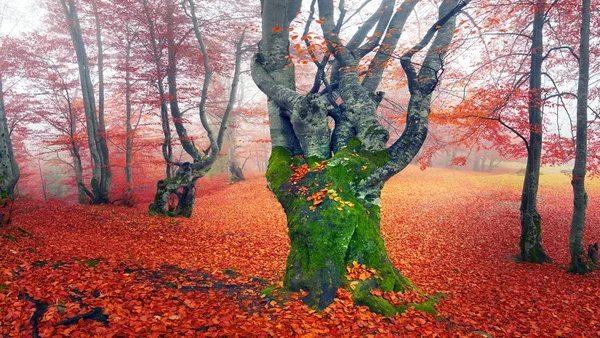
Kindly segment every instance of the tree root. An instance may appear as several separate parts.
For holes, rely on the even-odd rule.
[[[108,316],[103,313],[101,308],[97,307],[91,311],[84,314],[78,315],[60,322],[54,324],[54,328],[62,325],[66,326],[76,324],[80,319],[87,320],[94,320],[104,324],[107,328],[109,325]]]
[[[36,310],[35,311],[30,319],[30,322],[32,326],[32,337],[35,338],[41,337],[39,335],[38,319],[41,318],[48,308],[48,304],[39,301],[33,298],[26,294],[20,292],[18,297],[33,303]]]

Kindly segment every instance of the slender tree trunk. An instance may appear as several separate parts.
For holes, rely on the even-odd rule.
[[[125,62],[126,72],[125,76],[126,86],[126,153],[126,158],[125,171],[127,187],[127,193],[128,197],[131,192],[133,183],[133,179],[132,175],[131,164],[133,148],[133,132],[131,120],[132,109],[131,100],[132,85],[131,82],[130,59],[131,49],[131,41],[127,40]]]
[[[580,32],[580,46],[579,77],[577,97],[577,119],[576,142],[576,154],[571,183],[573,188],[574,198],[574,207],[571,225],[569,245],[570,247],[571,261],[569,271],[575,273],[586,273],[592,270],[597,262],[594,262],[594,257],[586,256],[583,244],[583,235],[585,223],[588,198],[585,188],[586,165],[587,151],[587,116],[589,73],[589,46],[590,24],[590,0],[582,0],[582,22]]]
[[[75,173],[75,177],[77,188],[78,204],[85,204],[89,202],[88,197],[88,193],[86,193],[86,189],[83,181],[83,172],[81,159],[80,152],[80,146],[76,141],[75,137],[77,130],[77,121],[74,115],[71,102],[70,96],[68,90],[65,90],[65,95],[67,103],[69,118],[69,136],[71,140],[69,149],[71,156],[73,160],[73,168]]]
[[[12,197],[14,194],[14,190],[20,176],[20,172],[17,164],[15,160],[11,138],[10,131],[9,131],[7,119],[4,102],[4,95],[2,83],[2,77],[0,73],[0,199],[7,197]]]
[[[474,158],[472,171],[479,171],[479,169],[480,159],[478,155],[475,155],[475,158]]]
[[[79,150],[79,146],[74,140],[71,143],[71,149],[70,149],[73,160],[73,166],[75,173],[76,185],[77,183],[78,203],[80,204],[84,204],[88,203],[88,195],[86,194],[86,190],[83,181],[83,175],[82,164],[80,155]]]
[[[542,110],[541,85],[543,54],[543,29],[545,13],[546,0],[537,0],[533,25],[532,45],[530,50],[531,58],[529,112],[530,135],[529,139],[527,163],[520,210],[521,214],[521,226],[520,249],[521,259],[526,262],[539,263],[550,261],[542,246],[541,218],[537,209],[537,196],[539,181],[542,145]]]
[[[237,146],[235,140],[235,135],[232,129],[228,128],[226,132],[226,137],[228,141],[229,146],[227,152],[228,158],[228,162],[229,182],[236,182],[245,180],[245,178],[242,169],[239,164],[236,158],[236,150]]]
[[[42,193],[44,201],[48,200],[47,199],[46,182],[43,173],[41,163],[41,161],[38,157],[38,166],[40,178]]]
[[[104,105],[105,98],[104,83],[104,58],[102,38],[102,28],[97,7],[96,2],[92,1],[95,19],[96,29],[96,37],[98,57],[97,70],[98,68],[98,145],[101,156],[102,163],[101,172],[101,181],[99,189],[101,196],[101,200],[105,203],[109,201],[109,195],[112,179],[112,174],[110,166],[108,145],[107,144],[107,138],[104,115],[105,110]]]
[[[155,26],[150,11],[147,0],[143,0],[143,5],[149,30],[152,53],[156,75],[156,84],[159,96],[160,104],[160,109],[161,123],[163,134],[162,152],[166,165],[165,170],[167,179],[172,177],[172,167],[173,157],[171,139],[170,121],[168,111],[167,100],[163,83],[164,76],[161,63],[161,54],[158,47]]]

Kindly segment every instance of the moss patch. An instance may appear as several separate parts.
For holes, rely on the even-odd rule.
[[[437,311],[434,306],[438,304],[440,299],[446,299],[448,295],[441,293],[438,292],[433,295],[429,296],[429,298],[425,301],[421,303],[408,303],[407,305],[421,311],[429,313],[435,315],[437,314]]]
[[[82,261],[82,264],[86,265],[86,266],[94,268],[99,264],[102,259],[100,258],[91,258],[93,259],[89,259]]]

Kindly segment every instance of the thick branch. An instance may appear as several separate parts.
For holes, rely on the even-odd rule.
[[[285,109],[284,113],[289,117],[293,109],[294,105],[301,97],[301,95],[295,91],[288,88],[280,84],[267,73],[261,61],[260,55],[255,55],[252,61],[251,72],[253,80],[262,92],[264,93],[279,106]]]
[[[370,92],[376,91],[383,78],[383,74],[387,63],[391,58],[394,51],[400,39],[405,24],[414,8],[419,1],[417,0],[405,0],[401,6],[401,10],[396,11],[385,34],[382,33],[381,36],[386,36],[383,40],[382,45],[371,62],[362,84],[365,89]]]
[[[425,141],[428,131],[428,120],[430,112],[431,94],[437,83],[437,78],[428,80],[428,77],[437,76],[437,71],[441,68],[443,55],[453,36],[456,23],[455,14],[467,5],[469,1],[454,0],[449,2],[443,1],[439,8],[439,19],[429,30],[423,40],[405,54],[401,61],[409,79],[409,89],[411,95],[407,112],[407,117],[405,130],[395,143],[387,149],[391,159],[384,166],[376,170],[368,177],[359,184],[363,187],[367,187],[380,185],[395,174],[405,168],[416,155]],[[435,39],[428,52],[418,77],[410,58],[427,45],[435,34]]]
[[[401,59],[401,64],[406,74],[410,93],[413,94],[415,90],[421,87],[418,79],[417,72],[412,62],[412,56],[426,47],[434,36],[440,37],[440,35],[435,35],[438,31],[470,2],[470,0],[461,0],[453,8],[442,15],[429,29],[421,41],[406,52]],[[435,43],[430,49],[423,65],[422,70],[427,67],[431,68],[428,73],[437,71],[441,65],[441,55],[444,51],[442,49],[447,47],[447,44],[443,45],[441,42]],[[440,12],[442,11],[442,7],[447,7],[450,2],[444,2],[440,7]],[[436,61],[434,54],[439,54]],[[450,38],[454,31],[450,31]],[[437,83],[437,79],[436,77],[434,87]],[[452,27],[454,27],[454,22],[452,22]],[[456,1],[452,1],[451,3],[456,3]]]

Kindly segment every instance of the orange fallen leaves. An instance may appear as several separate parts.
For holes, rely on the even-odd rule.
[[[296,167],[292,164],[290,164],[291,169],[292,168],[293,172],[290,178],[290,182],[293,184],[296,184],[304,178],[308,172],[309,168],[308,164],[305,163],[298,167]]]
[[[372,277],[382,279],[377,274],[376,270],[372,268],[368,268],[366,265],[353,261],[351,266],[347,264],[346,269],[348,273],[344,276],[349,280],[354,281],[359,280],[364,281]]]
[[[32,303],[18,298],[20,291],[48,304],[47,312],[38,322],[41,336],[160,337],[199,336],[299,336],[294,327],[307,336],[365,336],[384,337],[477,336],[477,330],[498,337],[541,336],[594,336],[600,329],[598,314],[600,276],[597,272],[585,277],[567,275],[562,267],[568,264],[568,229],[565,225],[571,206],[569,177],[542,175],[540,211],[546,249],[556,263],[541,266],[515,263],[511,258],[518,250],[518,207],[522,175],[477,175],[433,168],[423,172],[410,167],[386,185],[382,195],[382,232],[391,259],[402,274],[427,295],[442,292],[449,297],[439,301],[437,317],[412,309],[388,319],[353,304],[349,291],[340,288],[332,305],[320,313],[307,308],[300,299],[307,294],[295,293],[290,302],[270,306],[271,299],[259,291],[282,278],[289,247],[285,217],[262,178],[252,177],[247,181],[223,187],[200,185],[193,219],[169,219],[147,216],[145,205],[135,209],[112,206],[72,206],[56,201],[43,204],[27,201],[19,201],[13,224],[33,233],[33,237],[18,236],[16,243],[0,236],[0,336],[31,336]],[[597,183],[591,182],[589,220],[586,238],[600,238],[600,210]],[[53,327],[55,323],[87,312],[99,306],[108,317],[109,327],[92,320],[81,320],[74,325]],[[422,302],[427,298],[415,292],[393,294],[374,289],[371,294],[404,303]],[[375,273],[358,263],[349,265],[350,282],[359,282]],[[95,267],[89,266],[94,258],[102,258]]]

